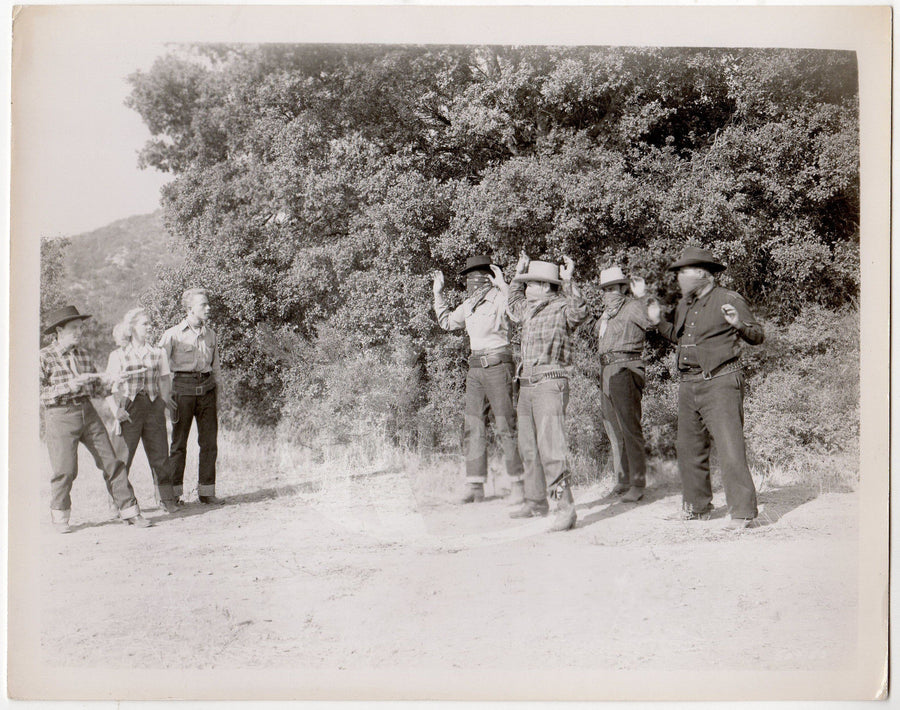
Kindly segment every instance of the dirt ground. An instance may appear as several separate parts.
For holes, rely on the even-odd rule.
[[[823,494],[797,487],[761,491],[761,527],[738,532],[724,530],[724,498],[717,492],[714,519],[697,523],[672,519],[681,506],[677,486],[656,487],[637,505],[608,499],[602,486],[575,490],[580,515],[576,529],[565,533],[545,533],[548,519],[510,520],[507,502],[494,494],[479,505],[456,506],[442,493],[430,494],[411,473],[393,470],[355,478],[343,474],[305,483],[302,478],[219,470],[219,492],[227,504],[210,509],[195,502],[171,517],[154,508],[147,467],[141,450],[131,475],[142,506],[157,526],[138,530],[107,519],[103,480],[84,451],[73,493],[73,534],[56,535],[47,516],[41,527],[41,650],[49,666],[152,669],[305,668],[350,669],[588,668],[597,669],[819,670],[842,667],[856,645],[858,517],[856,494]],[[48,506],[48,465],[44,451],[42,505]],[[196,482],[196,462],[187,465]]]

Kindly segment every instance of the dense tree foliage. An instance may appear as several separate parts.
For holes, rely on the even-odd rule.
[[[131,77],[130,103],[152,132],[140,161],[176,177],[163,191],[167,226],[190,256],[146,298],[159,319],[175,318],[181,288],[201,282],[211,289],[235,406],[264,422],[315,410],[318,417],[344,415],[360,401],[340,398],[333,389],[353,386],[329,369],[335,362],[385,370],[401,366],[417,384],[387,418],[396,434],[413,426],[397,412],[428,414],[438,427],[456,404],[463,339],[438,332],[431,310],[430,271],[454,272],[472,252],[486,251],[508,266],[522,248],[538,259],[571,254],[591,300],[599,270],[613,262],[646,277],[668,304],[677,294],[666,267],[688,242],[710,248],[731,266],[723,278],[775,322],[789,322],[808,305],[834,309],[858,296],[859,216],[857,67],[853,53],[810,50],[244,45],[194,47],[176,52]],[[396,377],[382,379],[396,395]],[[379,379],[365,372],[370,392]]]

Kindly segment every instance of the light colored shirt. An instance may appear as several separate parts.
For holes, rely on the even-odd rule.
[[[436,295],[434,306],[438,321],[442,329],[450,331],[465,328],[469,338],[472,351],[477,351],[508,347],[509,343],[509,317],[507,313],[507,296],[496,288],[491,288],[480,301],[477,296],[466,298],[452,313],[442,294]]]
[[[164,332],[159,344],[168,357],[169,367],[172,372],[195,372],[200,373],[218,370],[217,341],[215,332],[210,328],[204,325],[199,328],[193,328],[186,319]]]

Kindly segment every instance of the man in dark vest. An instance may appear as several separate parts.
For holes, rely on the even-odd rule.
[[[683,488],[683,506],[685,519],[706,519],[713,508],[709,465],[710,439],[715,440],[724,482],[727,506],[731,517],[728,527],[739,528],[748,527],[758,514],[756,492],[747,462],[743,426],[744,381],[740,361],[741,341],[756,346],[764,341],[764,331],[739,293],[717,286],[713,275],[725,269],[707,250],[687,246],[679,259],[668,268],[676,272],[682,297],[675,310],[673,322],[663,321],[658,324],[659,333],[677,344],[677,366],[681,377],[678,408],[677,457]]]

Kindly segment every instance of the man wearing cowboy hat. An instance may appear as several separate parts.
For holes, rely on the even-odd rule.
[[[550,262],[532,261],[523,252],[516,266],[516,275],[510,288],[509,309],[514,319],[521,323],[522,360],[518,376],[520,391],[518,404],[519,446],[525,469],[525,504],[510,517],[521,518],[548,515],[547,480],[559,503],[556,517],[550,529],[556,531],[568,530],[576,524],[576,512],[568,478],[565,414],[569,396],[568,377],[572,364],[572,331],[587,318],[587,305],[580,291],[572,281],[574,262],[566,255],[563,268]]]
[[[639,278],[627,279],[619,265],[601,270],[600,285],[604,310],[596,325],[601,368],[601,410],[604,426],[610,441],[614,469],[618,480],[612,492],[627,502],[638,502],[643,496],[646,483],[645,445],[641,425],[641,403],[645,380],[645,367],[642,354],[647,330],[654,328],[659,319],[659,305],[646,299],[644,280]],[[634,297],[627,296],[629,285]]]
[[[79,442],[87,447],[104,476],[109,494],[117,507],[119,516],[126,524],[138,527],[149,527],[152,523],[142,517],[123,462],[117,459],[105,428],[91,401],[91,397],[106,396],[117,381],[99,370],[86,352],[78,348],[82,335],[83,321],[92,316],[80,313],[73,305],[50,312],[43,330],[44,335],[56,335],[55,341],[40,350],[40,400],[45,412],[45,436],[53,472],[51,480],[51,518],[56,532],[70,533],[71,487],[77,475],[77,449]]]
[[[467,490],[460,502],[465,503],[484,501],[484,486],[487,476],[487,444],[485,424],[488,407],[493,412],[496,429],[500,439],[507,473],[512,483],[511,502],[519,504],[524,501],[523,467],[517,446],[516,419],[512,390],[514,371],[512,352],[509,341],[509,318],[507,312],[508,287],[499,268],[491,263],[490,256],[477,255],[469,258],[459,275],[466,277],[467,298],[452,312],[443,296],[444,278],[440,271],[434,272],[434,308],[441,328],[450,331],[465,328],[470,340],[471,351],[466,381],[464,430]]]
[[[688,519],[706,519],[713,507],[709,465],[710,437],[716,443],[731,520],[727,526],[735,528],[748,527],[758,514],[756,493],[747,462],[743,428],[743,403],[744,383],[740,360],[741,341],[756,346],[764,341],[764,332],[744,299],[737,293],[716,285],[714,274],[726,269],[707,250],[688,246],[669,269],[676,272],[682,298],[676,308],[673,322],[663,321],[658,324],[658,331],[677,345],[677,366],[680,373],[678,427],[676,446],[680,474],[682,479],[684,516]]]

